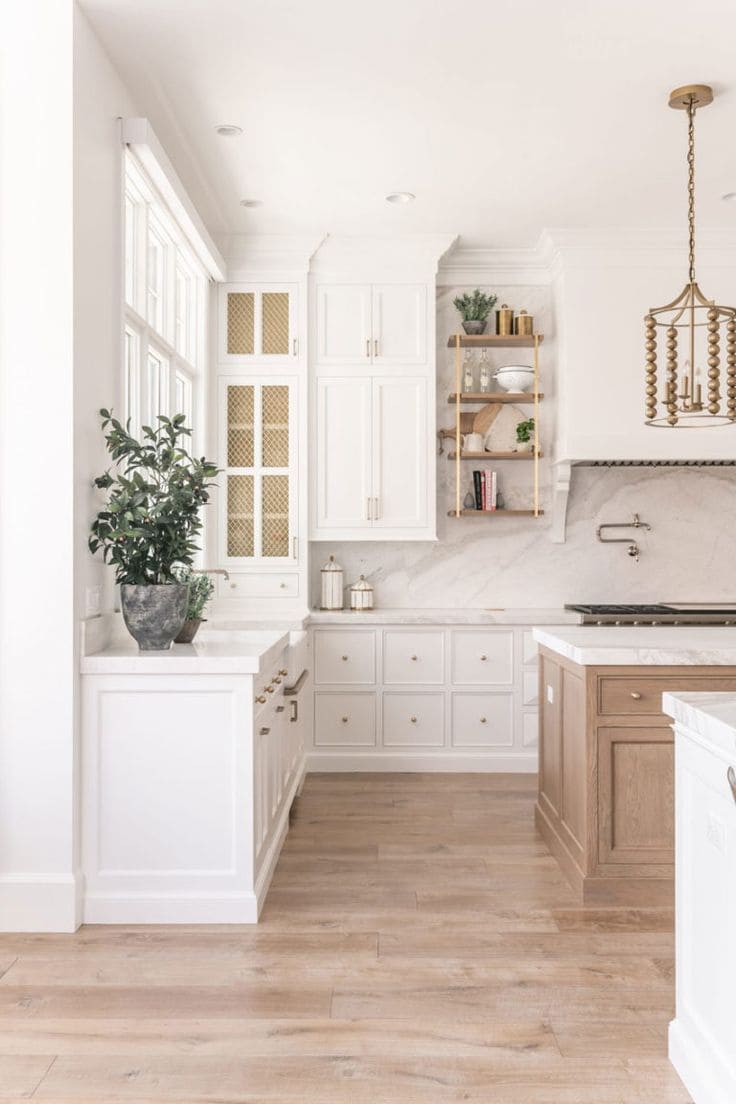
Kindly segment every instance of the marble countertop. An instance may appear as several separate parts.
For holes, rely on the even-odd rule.
[[[736,693],[698,692],[686,693],[678,692],[663,694],[663,710],[691,732],[729,752],[736,751]]]
[[[82,675],[99,674],[255,674],[271,668],[289,642],[289,631],[247,631],[233,630],[199,635],[192,644],[176,644],[167,652],[140,652],[132,639],[117,641],[96,652],[83,656],[81,660]]]
[[[736,665],[736,627],[668,626],[578,626],[547,629],[543,627],[534,629],[534,639],[541,645],[577,664],[586,665],[692,665],[707,666]]]
[[[350,610],[334,611],[315,610],[310,613],[309,622],[316,625],[362,624],[371,625],[486,625],[498,624],[519,625],[577,625],[580,621],[580,615],[572,611],[567,611],[558,607],[549,609],[531,608],[486,609],[468,608],[463,609],[451,608],[427,609],[405,608],[377,608],[366,611],[354,611]]]

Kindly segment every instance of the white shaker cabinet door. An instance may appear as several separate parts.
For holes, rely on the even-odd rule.
[[[316,382],[315,450],[316,454],[316,498],[315,531],[317,535],[321,529],[369,529],[371,525],[371,382],[369,378],[319,377]]]
[[[405,284],[374,285],[372,306],[373,330],[372,352],[375,364],[423,364],[427,358],[427,316],[426,289],[425,285]]]
[[[423,377],[373,377],[373,528],[406,529],[426,527],[428,522],[428,495],[427,382]]]
[[[371,337],[371,286],[356,284],[319,284],[316,293],[317,315],[316,338],[316,365],[342,368],[349,365],[366,365],[371,363],[373,348]]]

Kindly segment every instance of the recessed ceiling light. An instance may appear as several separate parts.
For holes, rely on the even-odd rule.
[[[263,205],[263,201],[256,199],[242,199],[240,202],[241,206],[251,209],[253,208],[257,208]]]
[[[387,202],[394,204],[407,204],[413,201],[416,197],[413,193],[406,191],[402,191],[400,192],[396,192],[390,193],[385,197]]]
[[[736,201],[736,191],[726,193],[721,196],[722,200],[727,201]]]
[[[218,135],[228,137],[233,137],[241,135],[243,131],[241,127],[233,124],[221,124],[215,126],[215,130]]]

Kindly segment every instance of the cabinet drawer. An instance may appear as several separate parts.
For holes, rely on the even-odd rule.
[[[395,630],[389,630],[384,633],[384,667],[383,678],[385,684],[444,684],[444,637],[442,632],[418,632]]]
[[[220,584],[220,597],[248,598],[297,597],[299,590],[299,575],[295,573],[261,573],[235,574],[230,573],[229,580],[222,580]]]
[[[320,684],[373,684],[375,680],[375,635],[374,631],[350,630],[328,631],[316,629],[314,638],[315,658],[315,681]]]
[[[383,746],[443,747],[444,743],[444,693],[418,693],[386,692],[383,696]]]
[[[476,685],[510,685],[513,681],[513,632],[504,630],[492,631],[456,630],[452,635],[452,679],[455,684]]]
[[[513,745],[513,696],[509,694],[454,693],[452,703],[452,747],[508,747]]]
[[[375,695],[371,693],[337,693],[317,692],[315,697],[314,740],[315,746],[335,747],[374,746],[376,737]]]
[[[736,679],[724,677],[681,677],[677,674],[660,677],[639,678],[635,676],[606,676],[598,679],[598,713],[604,715],[649,715],[662,714],[662,695],[665,691],[680,692],[736,691]]]

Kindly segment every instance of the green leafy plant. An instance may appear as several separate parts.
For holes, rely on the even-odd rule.
[[[453,299],[454,305],[461,315],[464,321],[486,321],[497,300],[497,295],[487,295],[479,289],[475,289],[472,293],[466,293]]]
[[[183,445],[192,432],[185,425],[185,416],[181,413],[170,419],[159,415],[157,428],[142,426],[142,440],[138,440],[106,408],[99,411],[107,448],[116,467],[93,480],[96,487],[107,492],[107,503],[92,523],[88,544],[93,554],[101,550],[104,560],[115,567],[117,583],[150,585],[176,582],[175,565],[191,566],[198,547],[196,540],[202,529],[201,509],[209,500],[209,489],[219,469],[204,458],[193,458]]]
[[[188,567],[176,567],[173,572],[177,582],[189,584],[189,599],[187,611],[187,620],[201,620],[203,612],[215,589],[215,583],[208,575],[195,571]]]
[[[518,443],[528,443],[532,438],[535,427],[535,423],[534,418],[518,423],[516,427],[516,438]]]

